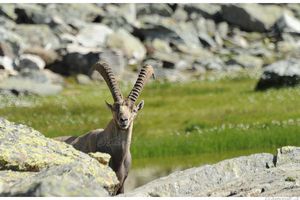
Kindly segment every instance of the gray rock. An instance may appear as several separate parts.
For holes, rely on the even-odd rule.
[[[23,70],[24,69],[40,70],[44,69],[46,64],[44,60],[38,56],[37,55],[27,54],[22,54],[18,60],[18,64],[17,62],[15,69],[19,71]]]
[[[292,40],[293,41],[278,41],[276,44],[276,50],[283,55],[286,55],[290,53],[297,52],[299,51],[300,47],[300,42],[298,45],[296,41]]]
[[[70,44],[77,44],[78,46],[78,40],[77,42],[76,36],[73,35],[68,33],[63,33],[59,35],[59,38],[62,44],[64,44],[66,46]]]
[[[298,181],[300,176],[299,170],[300,166],[299,158],[300,154],[300,147],[282,147],[278,152],[277,156],[265,153],[249,155],[222,161],[216,164],[193,168],[182,171],[178,171],[173,173],[168,176],[155,180],[130,192],[126,193],[121,196],[224,196],[299,196],[300,190]]]
[[[274,5],[247,4],[223,4],[222,7],[222,15],[223,19],[230,23],[238,26],[242,29],[248,31],[264,32],[270,29],[276,21],[282,14],[284,10],[280,6]]]
[[[245,48],[245,49],[249,47],[249,43],[248,42],[242,35],[238,34],[234,34],[231,38],[228,38],[224,40],[224,44],[226,48],[234,48],[238,47]]]
[[[213,40],[211,38],[214,36],[216,35],[216,25],[213,20],[203,18],[203,16],[196,21],[196,24],[198,35],[200,38],[200,40],[203,36],[204,34],[205,38],[210,38],[209,40]],[[215,41],[210,42],[211,43]]]
[[[148,59],[143,62],[143,64],[149,64],[153,66],[155,73],[155,79],[160,81],[177,82],[184,82],[188,80],[189,78],[188,74],[182,72],[182,69],[176,69],[177,66],[178,68],[178,63],[174,63],[155,59],[151,58],[153,59]]]
[[[286,4],[286,6],[288,9],[292,11],[296,18],[299,18],[300,16],[300,5],[295,3],[296,4],[290,3],[292,4]]]
[[[172,16],[172,18],[176,20],[177,21],[187,21],[188,17],[189,17],[187,12],[184,10],[183,6],[180,5],[182,4],[178,5]]]
[[[229,31],[229,27],[228,23],[224,22],[220,22],[222,23],[217,24],[217,30],[220,35],[222,38],[226,38]]]
[[[144,15],[152,15],[156,14],[162,16],[168,17],[172,15],[173,11],[167,4],[150,3],[146,4],[140,3],[141,4],[136,4],[137,13],[137,17]]]
[[[0,167],[1,187],[0,192],[0,196],[106,196],[115,194],[118,184],[117,178],[112,170],[106,165],[101,164],[95,159],[86,154],[76,150],[70,145],[47,138],[37,131],[24,125],[17,125],[6,120],[0,118],[0,150],[1,154],[0,158],[1,162]]]
[[[299,84],[300,84],[300,60],[298,59],[287,59],[289,60],[284,60],[278,61],[272,64],[265,67],[262,75],[256,86],[256,90],[265,90],[271,88],[278,88],[290,86],[295,86]]]
[[[45,7],[45,12],[49,14],[49,15],[53,17],[60,17],[65,24],[70,24],[74,27],[79,28],[85,25],[86,22],[93,22],[97,17],[105,15],[104,14],[104,10],[100,7],[98,7],[94,4],[83,4],[74,3],[70,4],[46,4]]]
[[[55,72],[63,75],[82,74],[88,75],[92,76],[91,67],[99,60],[105,60],[112,68],[114,72],[117,76],[121,76],[127,64],[125,57],[122,51],[117,49],[111,49],[89,48],[76,45],[68,45],[66,49],[62,49],[62,60],[59,60],[55,63],[47,67]]]
[[[284,13],[282,17],[278,19],[278,20],[275,25],[276,32],[277,31],[279,31],[279,33],[295,33],[300,34],[300,21],[296,18],[292,16],[287,13]]]
[[[49,24],[51,21],[52,20],[50,15],[47,14],[41,5],[33,4],[17,4],[14,11],[16,16],[16,22],[22,24]]]
[[[120,78],[122,75],[127,65],[127,60],[126,60],[124,55],[123,52],[117,49],[111,49],[113,50],[108,49],[104,49],[100,54],[100,60],[104,60],[106,62],[111,66],[113,71],[117,78]]]
[[[134,59],[138,61],[139,61],[143,60],[146,54],[146,50],[144,46],[139,39],[136,38],[124,29],[119,29],[119,30],[112,34],[108,36],[107,41],[107,46],[111,48],[121,49],[124,53],[127,58],[130,59]]]
[[[201,59],[197,59],[196,62],[197,63],[204,67],[207,70],[222,71],[224,69],[225,65],[225,63],[218,57],[212,57],[214,58]]]
[[[153,40],[156,38],[163,40],[170,43],[170,42],[175,45],[184,44],[189,47],[193,48],[201,46],[198,37],[198,33],[193,23],[191,22],[179,22],[175,23],[173,19],[169,18],[164,18],[157,16],[154,15],[150,16],[145,16],[139,21],[142,23],[141,27],[136,30],[140,36],[148,40]]]
[[[127,3],[125,4],[119,4],[118,7],[114,13],[110,13],[119,18],[123,18],[125,19],[127,23],[132,24],[136,24],[137,16],[137,8],[136,10],[137,4],[131,3]],[[121,26],[122,28],[124,25]],[[117,28],[120,28],[120,25],[119,27]],[[126,30],[128,30],[127,28]]]
[[[151,57],[152,58],[153,58],[162,62],[162,67],[165,68],[170,69],[174,69],[176,65],[180,60],[180,56],[179,54],[174,52],[174,53],[155,52]]]
[[[50,49],[46,49],[39,47],[28,47],[30,48],[25,48],[23,52],[25,54],[30,54],[38,56],[43,59],[43,61],[47,64],[45,65],[49,65],[53,63],[60,58],[56,51]]]
[[[0,56],[7,56],[11,58],[13,58],[15,56],[13,50],[13,49],[9,43],[4,41],[3,41],[1,42],[0,43]]]
[[[131,33],[134,29],[134,25],[137,23],[136,18],[136,11],[135,7],[130,4],[125,4],[122,6],[117,6],[113,4],[109,4],[106,6],[107,12],[101,18],[101,24],[105,24],[106,25],[115,31],[116,31],[121,28]]]
[[[91,78],[90,80],[89,76],[82,74],[78,74],[77,76],[76,74],[76,79],[77,83],[84,85],[87,85],[92,83]]]
[[[0,90],[9,91],[10,91],[17,95],[22,94],[30,94],[43,95],[41,96],[48,95],[53,95],[58,93],[62,91],[63,88],[61,84],[57,84],[57,82],[52,81],[54,77],[49,76],[49,72],[33,70],[27,70],[23,69],[18,75],[9,77],[1,82],[0,83]]]
[[[154,68],[156,69],[157,68],[162,68],[163,64],[161,60],[153,59],[146,59],[143,63],[143,65],[149,64],[150,65]],[[155,73],[156,75],[156,72]]]
[[[184,42],[187,46],[192,47],[197,47],[201,46],[198,36],[199,36],[196,29],[195,28],[194,24],[191,22],[183,22],[181,23],[172,23],[168,24],[171,29],[175,31],[178,35]],[[166,22],[165,24],[167,24]]]
[[[1,27],[6,29],[11,30],[16,26],[16,23],[12,20],[9,19],[5,17],[0,15],[0,23]]]
[[[42,76],[45,76],[45,80],[49,80],[47,81],[50,82],[54,84],[61,85],[63,86],[65,83],[64,78],[60,75],[56,73],[55,73],[48,69],[45,69],[39,72],[43,73],[42,74]]]
[[[216,43],[213,38],[208,35],[207,33],[201,32],[199,34],[199,38],[203,45],[204,46],[212,47],[216,47],[217,44]]]
[[[57,73],[65,75],[76,74],[89,74],[90,69],[94,63],[95,64],[100,58],[100,54],[103,50],[96,48],[88,48],[76,45],[68,45],[66,49],[66,52],[61,56],[63,57],[61,62],[57,63],[50,67],[50,69]]]
[[[15,32],[21,37],[28,46],[36,46],[43,47],[47,49],[55,49],[59,47],[60,45],[58,38],[53,34],[50,28],[46,25],[29,25],[25,24],[27,25],[20,25],[16,26]]]
[[[240,65],[244,68],[248,68],[259,69],[261,68],[263,64],[263,60],[262,59],[258,57],[245,54],[239,54],[241,55],[234,56],[232,60],[230,60],[234,62],[232,63],[232,62],[228,61],[232,64],[236,64]]]
[[[155,78],[158,80],[170,82],[185,82],[189,80],[189,76],[178,70],[171,69],[165,68],[155,68]]]
[[[14,20],[16,20],[17,16],[15,12],[15,4],[1,4],[0,7],[0,15],[2,15],[9,19]]]
[[[105,45],[106,43],[107,36],[113,33],[113,30],[106,26],[101,24],[87,24],[84,28],[80,29],[79,33],[76,36],[77,42],[81,45],[85,47],[100,47]]]
[[[151,45],[156,51],[168,53],[172,53],[172,49],[169,44],[169,43],[163,40],[157,38],[153,40],[151,44]]]
[[[0,42],[3,42],[9,44],[12,49],[14,55],[18,55],[22,50],[25,46],[25,42],[21,36],[10,30],[3,27],[0,27]]]
[[[14,70],[13,60],[11,58],[4,56],[5,57],[1,56],[0,57],[0,68],[10,72],[13,72]]]
[[[88,155],[95,159],[101,164],[108,166],[109,166],[109,162],[111,158],[111,155],[106,153],[98,152],[92,152],[88,153]]]
[[[221,5],[217,4],[212,4],[202,3],[200,4],[186,4],[184,5],[184,9],[188,12],[190,16],[193,15],[200,15],[205,18],[215,18],[217,15],[221,10]]]

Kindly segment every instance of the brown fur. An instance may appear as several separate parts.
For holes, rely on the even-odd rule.
[[[131,156],[130,149],[133,125],[133,123],[138,111],[142,109],[145,101],[141,101],[138,105],[134,104],[141,91],[146,80],[153,74],[153,70],[151,66],[144,66],[133,89],[127,98],[124,99],[118,88],[115,80],[110,68],[105,64],[97,63],[94,68],[99,71],[104,78],[108,85],[115,101],[112,105],[106,102],[108,108],[112,111],[113,119],[108,124],[105,129],[99,129],[89,132],[84,135],[78,137],[70,136],[66,136],[55,138],[56,140],[63,141],[74,146],[76,149],[86,153],[93,152],[103,152],[111,155],[111,159],[109,165],[115,172],[120,183],[120,186],[117,192],[117,194],[124,192],[124,183],[128,175],[129,170],[131,166]]]

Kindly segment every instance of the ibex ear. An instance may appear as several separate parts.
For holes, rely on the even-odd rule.
[[[106,101],[105,102],[107,106],[110,110],[113,110],[113,106]]]
[[[144,106],[144,100],[142,100],[137,106],[137,111],[141,110]]]

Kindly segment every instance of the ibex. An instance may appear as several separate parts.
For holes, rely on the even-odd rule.
[[[117,194],[124,192],[124,183],[127,177],[131,164],[131,157],[130,148],[133,126],[133,122],[139,110],[143,108],[144,104],[143,100],[135,106],[135,103],[142,90],[144,85],[148,79],[152,76],[154,77],[152,65],[144,65],[140,72],[137,80],[133,88],[126,99],[124,98],[119,88],[116,80],[111,68],[104,62],[98,62],[93,67],[93,69],[98,71],[102,76],[110,89],[114,102],[112,105],[106,102],[106,104],[112,112],[113,118],[108,124],[105,129],[99,129],[91,131],[79,137],[71,136],[67,136],[56,138],[55,139],[65,142],[74,146],[76,149],[86,153],[91,152],[104,152],[111,155],[111,160],[109,165],[115,172],[120,183],[120,186],[117,192]]]

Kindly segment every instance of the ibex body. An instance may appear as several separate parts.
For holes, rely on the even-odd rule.
[[[120,187],[116,194],[124,193],[124,183],[127,177],[131,164],[130,144],[132,135],[133,123],[138,111],[142,109],[144,104],[143,99],[137,106],[135,103],[145,83],[150,76],[153,75],[153,69],[149,64],[143,67],[133,88],[127,98],[123,97],[110,67],[104,63],[99,62],[94,65],[94,69],[100,72],[107,84],[112,94],[114,101],[112,105],[106,102],[107,106],[112,110],[113,118],[106,127],[105,129],[99,129],[89,132],[82,136],[77,137],[73,136],[67,136],[56,138],[55,139],[65,142],[74,146],[74,148],[86,153],[93,152],[104,152],[111,155],[110,167],[114,170],[120,183]]]

